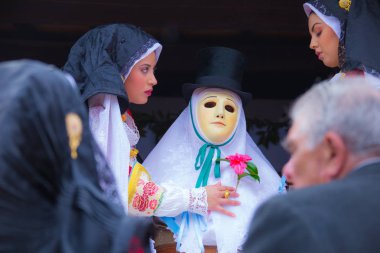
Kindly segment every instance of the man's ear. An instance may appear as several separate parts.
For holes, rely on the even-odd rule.
[[[339,178],[344,172],[344,167],[347,160],[348,154],[348,150],[346,145],[341,136],[335,132],[330,131],[325,134],[324,141],[324,157],[326,162],[324,163],[325,167],[322,169],[323,177],[329,181]]]

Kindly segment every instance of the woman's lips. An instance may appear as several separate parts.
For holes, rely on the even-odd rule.
[[[323,61],[323,55],[320,51],[319,53],[316,53],[317,56],[319,60]]]
[[[149,90],[144,92],[147,96],[151,96],[153,91],[154,90]]]

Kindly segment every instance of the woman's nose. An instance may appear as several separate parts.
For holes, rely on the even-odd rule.
[[[154,74],[153,73],[150,79],[150,83],[152,86],[157,85],[158,82]]]
[[[312,37],[310,41],[309,48],[313,50],[315,50],[316,46],[317,48],[317,43],[315,39]]]

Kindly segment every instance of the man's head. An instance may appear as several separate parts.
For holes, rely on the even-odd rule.
[[[284,143],[285,148],[290,152],[291,158],[283,169],[283,173],[296,189],[312,185],[324,183],[343,177],[365,159],[372,157],[380,156],[380,100],[380,93],[362,78],[348,79],[320,83],[314,86],[297,100],[290,111],[290,116],[292,124]]]

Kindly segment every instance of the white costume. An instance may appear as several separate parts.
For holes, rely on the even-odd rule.
[[[201,148],[205,148],[205,158],[213,148],[214,152],[207,185],[214,184],[221,180],[222,185],[236,186],[237,176],[227,162],[220,162],[220,178],[215,177],[215,161],[219,149],[221,158],[237,153],[249,155],[258,169],[261,182],[257,182],[248,177],[243,178],[240,182],[237,191],[240,195],[238,199],[242,205],[226,208],[237,215],[235,219],[212,211],[206,218],[195,214],[184,213],[175,217],[175,224],[168,219],[164,219],[175,234],[177,245],[177,251],[184,252],[202,252],[204,245],[217,245],[218,252],[226,253],[237,252],[244,242],[252,216],[259,203],[270,196],[277,193],[281,179],[246,131],[246,122],[240,97],[231,91],[214,88],[199,88],[194,91],[189,105],[176,120],[145,160],[144,165],[148,170],[154,181],[160,184],[174,181],[186,188],[195,187],[202,169],[196,170],[195,165],[197,157]],[[196,107],[202,94],[214,91],[228,93],[238,105],[239,110],[238,123],[230,138],[221,145],[213,145],[200,130],[197,122]],[[199,161],[198,165],[207,163],[207,158]]]

